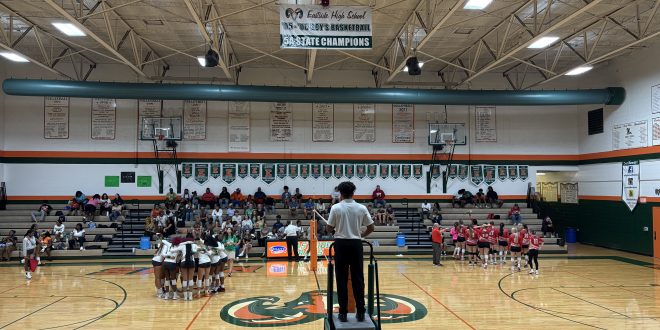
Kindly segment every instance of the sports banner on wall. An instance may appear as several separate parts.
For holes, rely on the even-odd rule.
[[[199,184],[203,184],[208,181],[209,177],[209,164],[195,164],[195,174],[194,178]]]
[[[393,164],[391,165],[390,166],[390,175],[393,179],[397,179],[400,177],[401,173],[401,165],[399,164]]]
[[[193,175],[193,164],[189,163],[183,163],[182,166],[181,173],[182,171],[182,176],[187,179],[191,178]]]
[[[520,179],[524,181],[528,178],[528,166],[524,166],[520,165],[522,166],[518,166],[518,171]]]
[[[631,212],[636,207],[639,198],[640,182],[639,175],[640,177],[640,165],[639,160],[622,162],[622,199],[626,204]]]
[[[236,177],[236,164],[223,164],[222,175],[222,180],[226,182],[228,184],[230,184],[235,181]]]
[[[392,104],[392,143],[414,143],[414,111],[415,109],[413,104]]]
[[[507,166],[505,165],[498,165],[497,168],[497,174],[498,178],[500,181],[504,181],[508,178],[507,171]]]
[[[318,164],[314,163],[312,164],[311,165],[311,176],[315,179],[319,179],[317,178],[321,177],[321,164]]]
[[[207,102],[198,100],[184,100],[183,118],[183,140],[206,140],[207,111]]]
[[[471,180],[473,184],[477,185],[481,184],[482,181],[483,183],[483,169],[481,165],[471,165]]]
[[[261,175],[262,181],[263,181],[268,184],[272,183],[275,179],[275,169],[276,165],[271,163],[267,163],[269,164],[261,164]]]
[[[322,164],[322,177],[326,179],[330,179],[332,176],[333,175],[332,170],[332,164]]]
[[[367,177],[370,179],[375,179],[378,175],[378,165],[376,164],[368,164],[366,165],[367,169]]]
[[[353,104],[353,138],[354,142],[374,142],[375,140],[376,129],[375,120],[375,104]]]
[[[560,198],[561,203],[578,204],[578,183],[560,183],[560,189],[559,187],[560,194]]]
[[[278,163],[277,166],[277,177],[281,179],[282,179],[286,178],[287,174],[287,164]]]
[[[496,180],[495,175],[496,177],[496,166],[490,165],[483,165],[483,176],[484,182],[488,185],[492,185]]]
[[[312,115],[312,142],[334,142],[334,104],[330,103],[313,103]]]
[[[356,164],[355,167],[356,173],[356,177],[359,179],[364,179],[366,176],[366,165],[364,164]]]
[[[431,178],[433,179],[437,179],[441,177],[441,166],[438,164],[432,164],[430,167],[431,174]]]
[[[451,179],[455,179],[458,175],[458,165],[454,164],[448,166],[448,177]]]
[[[414,164],[412,167],[413,174],[413,178],[420,180],[423,176],[424,178],[424,166],[421,164]]]
[[[613,150],[637,148],[647,147],[648,143],[648,123],[646,119],[641,121],[638,121],[615,125],[613,127],[612,136]]]
[[[507,167],[508,177],[510,180],[515,181],[518,177],[518,166],[516,165],[508,165]]]
[[[458,165],[458,175],[457,177],[462,181],[466,180],[468,177],[468,165]]]
[[[344,176],[345,174],[346,178],[351,179],[354,177],[355,173],[355,165],[353,164],[345,164],[344,167]]]
[[[409,164],[402,164],[401,167],[401,176],[405,179],[409,179],[412,175],[412,166]]]
[[[238,177],[242,179],[248,177],[249,173],[248,164],[238,164],[237,167]],[[257,173],[258,175],[258,171],[257,169]]]
[[[250,178],[251,176],[254,180],[255,179],[259,178],[260,174],[260,164],[256,163],[253,163],[249,164]]]
[[[291,141],[293,126],[293,115],[289,103],[283,102],[276,102],[271,104],[270,119],[270,141]]]
[[[216,179],[222,175],[221,172],[222,168],[220,163],[211,163],[210,166],[210,176],[215,179]]]
[[[332,6],[287,4],[281,3],[280,8],[280,48],[307,49],[372,49],[372,8],[365,6]]]
[[[307,179],[310,175],[310,165],[308,164],[301,164],[300,167],[300,175],[303,179]]]
[[[389,166],[388,164],[380,164],[379,167],[380,168],[379,172],[379,176],[383,179],[387,179],[389,176],[390,175]]]
[[[228,117],[227,121],[228,135],[228,152],[250,152],[250,111],[251,103],[249,102],[235,101],[228,101]]]
[[[343,164],[334,164],[333,167],[333,176],[337,179],[341,179],[344,175],[344,169]]]
[[[69,97],[44,97],[44,139],[69,139],[69,121],[70,113]]]
[[[475,129],[476,127],[475,140],[477,142],[497,142],[496,112],[496,107],[492,106],[476,106],[475,109]]]
[[[115,140],[116,130],[116,99],[93,98],[92,100],[91,113],[91,140]]]
[[[299,175],[299,165],[297,164],[288,164],[288,174],[290,178],[294,179],[298,177]]]

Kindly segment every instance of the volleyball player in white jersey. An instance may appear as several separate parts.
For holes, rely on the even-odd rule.
[[[157,297],[163,297],[164,291],[164,282],[165,282],[163,266],[163,262],[168,251],[172,244],[164,240],[159,243],[160,244],[157,250],[152,259],[152,263],[155,281],[155,286],[157,290]]]
[[[186,237],[186,241],[180,244],[176,247],[172,249],[172,252],[180,255],[180,267],[182,286],[183,288],[184,300],[192,300],[193,293],[192,290],[194,282],[193,283],[193,278],[195,267],[194,256],[197,251],[197,245],[193,241]]]
[[[199,261],[197,276],[197,285],[198,291],[197,293],[200,298],[204,295],[208,295],[210,293],[209,289],[210,285],[210,270],[211,264],[210,251],[207,249],[204,241],[200,239],[196,242],[197,248],[197,254]]]
[[[160,252],[164,255],[162,270],[164,271],[165,285],[165,291],[169,292],[164,292],[162,297],[165,299],[171,298],[173,301],[178,299],[177,289],[177,285],[178,261],[179,253],[176,249],[181,241],[181,239],[177,237],[171,243],[171,245],[166,247],[164,251]]]
[[[224,284],[225,278],[224,268],[228,260],[228,256],[225,250],[225,248],[221,240],[217,240],[217,235],[213,240],[208,242],[207,245],[212,247],[212,264],[214,259],[216,264],[214,268],[214,292],[225,292],[225,288]]]

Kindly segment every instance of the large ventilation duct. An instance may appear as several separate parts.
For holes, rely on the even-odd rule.
[[[192,84],[117,83],[107,82],[88,82],[49,80],[8,79],[3,82],[3,89],[6,94],[25,96],[51,96],[91,98],[142,99],[186,100],[213,100],[274,102],[281,101],[297,103],[397,103],[420,104],[455,105],[568,105],[591,104],[621,105],[625,97],[625,89],[618,87],[613,87],[602,89],[574,90],[529,90],[521,91],[499,90],[451,90],[429,89],[367,88],[315,88]]]

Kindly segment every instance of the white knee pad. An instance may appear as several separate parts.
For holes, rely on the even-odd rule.
[[[176,286],[177,282],[176,280],[170,280],[170,285],[172,286]]]
[[[192,280],[188,280],[187,283],[188,281],[188,286],[191,287],[195,286],[194,285],[194,281]]]
[[[188,286],[187,281],[183,281],[182,283],[182,287],[184,288],[184,291],[187,287]]]
[[[197,286],[198,288],[202,286],[202,280],[197,280]]]
[[[225,273],[224,272],[220,272],[219,276],[220,278],[224,278],[225,277]]]
[[[215,276],[214,274],[214,278],[217,280],[221,279],[220,278],[220,274],[216,274]]]

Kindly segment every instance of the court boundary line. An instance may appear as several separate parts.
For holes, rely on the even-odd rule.
[[[9,326],[26,318],[48,307],[53,305],[58,302],[67,298],[67,296],[64,296],[59,299],[46,305],[23,316],[7,324],[3,325],[0,329],[3,329]]]
[[[631,293],[643,296],[654,299],[656,297],[652,297],[645,294],[636,292],[631,290],[625,289],[622,285],[620,286],[615,285],[611,284],[598,280],[581,275],[570,271],[564,270],[564,272],[571,274],[575,276],[593,281],[607,286],[608,287],[614,287],[623,289],[625,291],[631,292]]]
[[[189,330],[199,316],[205,308],[209,302],[213,297],[214,296],[209,296],[207,299],[197,312],[192,319],[188,324],[185,329],[185,330]]]
[[[434,296],[424,289],[419,285],[403,273],[399,273],[419,289],[430,297],[444,308],[462,322],[470,328],[474,330],[476,330],[476,328],[464,319],[457,314]]]
[[[625,314],[616,311],[606,307],[590,301],[576,296],[557,289],[553,287],[551,289],[571,297],[585,302],[604,309],[627,318],[630,319],[631,317]]]

